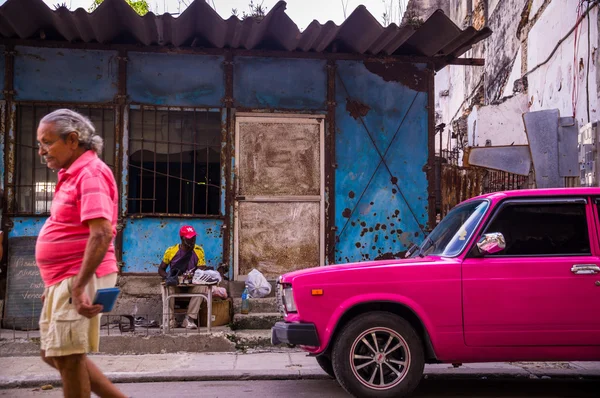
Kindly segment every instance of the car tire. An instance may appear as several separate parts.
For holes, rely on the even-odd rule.
[[[327,374],[333,378],[335,378],[335,374],[333,368],[332,362],[330,358],[329,358],[324,355],[316,356],[316,360],[319,365]]]
[[[335,377],[341,386],[350,394],[358,398],[368,397],[372,398],[405,397],[412,393],[421,381],[424,367],[424,351],[421,339],[409,322],[394,314],[387,312],[371,312],[357,317],[347,324],[336,339],[333,349],[332,360]]]

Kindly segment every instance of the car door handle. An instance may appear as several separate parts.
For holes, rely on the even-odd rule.
[[[576,264],[571,267],[571,272],[575,274],[593,274],[600,273],[600,267],[594,264]]]

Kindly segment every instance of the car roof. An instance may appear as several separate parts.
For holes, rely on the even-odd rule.
[[[573,188],[556,188],[534,189],[528,189],[504,191],[500,191],[486,194],[474,197],[467,200],[465,202],[473,200],[484,199],[499,200],[507,198],[526,197],[546,197],[569,196],[600,196],[600,187],[575,187]]]

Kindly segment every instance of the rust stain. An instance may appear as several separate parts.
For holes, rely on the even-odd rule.
[[[422,92],[426,92],[428,88],[428,76],[426,71],[418,69],[417,66],[412,63],[386,63],[379,61],[365,61],[366,68],[371,72],[383,78],[386,82],[395,81],[415,91]]]
[[[352,191],[350,191],[349,194],[349,198],[351,198],[351,199],[355,197],[355,193]]]
[[[358,101],[348,98],[346,104],[346,110],[353,118],[357,119],[363,117],[367,115],[371,108],[368,106]]]
[[[351,210],[349,208],[345,208],[343,212],[342,211],[342,216],[345,218],[350,218],[351,214]]]
[[[441,219],[448,213],[448,211],[459,203],[465,200],[483,193],[483,185],[484,171],[477,168],[463,168],[457,166],[442,164],[441,193]]]
[[[395,185],[397,184],[398,180],[398,178],[394,176],[394,177],[391,178],[391,183]]]

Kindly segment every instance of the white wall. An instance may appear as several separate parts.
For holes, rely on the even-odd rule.
[[[580,25],[578,34],[572,33],[560,46],[549,62],[528,76],[529,88],[529,96],[532,103],[531,111],[558,108],[561,116],[576,116],[580,126],[590,121],[587,116],[588,110],[588,102],[586,96],[586,85],[589,85],[589,109],[591,122],[598,119],[598,97],[596,81],[596,61],[591,53],[588,65],[588,22],[586,18]],[[553,0],[530,31],[527,41],[528,52],[527,61],[527,70],[531,70],[546,60],[559,40],[563,38],[574,25],[577,20],[576,8],[573,0]],[[591,52],[598,47],[598,13],[596,8],[590,12],[590,44]],[[579,40],[575,47],[576,36]]]
[[[549,62],[528,76],[528,86],[525,92],[513,94],[514,82],[547,58],[557,44],[576,23],[578,0],[534,0],[529,18],[539,17],[521,28],[521,37],[517,38],[517,28],[520,22],[521,8],[526,2],[522,0],[490,0],[488,12],[494,33],[473,51],[473,56],[484,56],[486,61],[485,68],[450,66],[439,72],[436,78],[436,108],[440,121],[446,123],[447,129],[443,142],[443,149],[451,149],[458,144],[447,138],[454,119],[466,115],[468,119],[468,145],[483,146],[489,138],[493,145],[527,144],[522,118],[522,112],[558,108],[562,116],[572,116],[574,112],[580,126],[599,119],[598,99],[600,83],[596,66],[600,52],[598,36],[598,6],[590,12],[590,61],[588,66],[588,22],[586,18],[580,25],[579,42],[575,48],[575,33],[571,34],[560,46]],[[467,97],[472,93],[478,80],[476,73],[483,70],[484,76],[485,99],[481,105],[468,110],[471,99]],[[449,90],[449,96],[440,98],[439,93],[444,90]],[[589,86],[589,121],[587,116],[588,105],[586,86]],[[573,87],[578,90],[573,101]],[[436,149],[439,145],[439,137],[436,141]],[[467,0],[459,0],[465,5]]]

